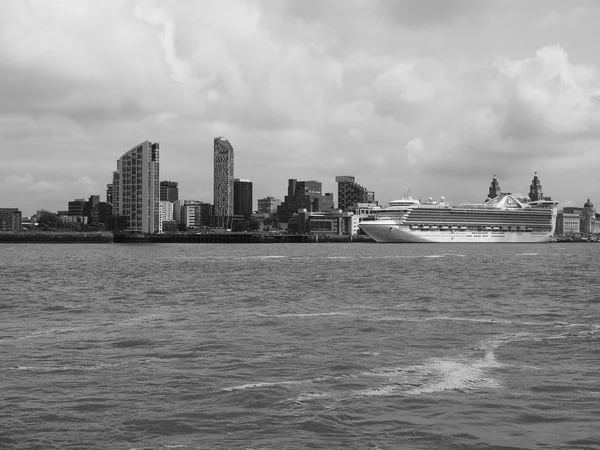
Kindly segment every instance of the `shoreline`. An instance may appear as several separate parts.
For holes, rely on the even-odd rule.
[[[213,244],[258,243],[375,243],[373,239],[365,235],[355,236],[296,234],[235,233],[201,233],[197,234],[189,233],[165,234],[132,234],[105,232],[73,232],[67,233],[55,232],[19,233],[1,232],[0,237],[0,244],[5,243],[43,243],[47,244],[54,243],[96,243],[100,244],[113,243],[186,243],[194,244],[207,243]],[[549,243],[600,243],[599,237],[565,236],[555,236],[555,240]]]
[[[253,233],[211,233],[195,234],[189,233],[167,234],[114,234],[110,232],[103,232],[81,233],[41,232],[37,233],[0,233],[0,243],[86,243],[220,243],[224,244],[233,243],[335,243],[374,242],[369,236],[341,236],[335,235],[323,236],[304,234],[275,234]]]

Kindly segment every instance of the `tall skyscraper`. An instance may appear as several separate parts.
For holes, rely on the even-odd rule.
[[[160,181],[160,201],[164,201],[175,202],[178,198],[178,182],[168,181]]]
[[[243,215],[245,219],[248,219],[251,215],[253,211],[253,196],[252,198],[253,185],[251,181],[246,179],[236,179],[234,181],[234,215]]]
[[[159,144],[145,141],[127,152],[117,160],[117,170],[113,174],[113,213],[118,216],[125,217],[127,222],[124,231],[146,233],[159,233]]]
[[[234,153],[233,148],[227,139],[217,136],[214,140],[214,206],[215,226],[227,227],[229,219],[234,213]]]
[[[368,190],[362,186],[355,182],[355,176],[336,176],[336,181],[338,184],[338,208],[344,212],[349,211],[356,212],[358,207],[358,203],[373,203],[375,195],[374,192]]]

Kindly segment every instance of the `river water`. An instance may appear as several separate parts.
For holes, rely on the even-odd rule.
[[[293,449],[318,448],[383,449],[600,449],[600,246],[596,244],[449,244],[354,244],[271,244],[227,245],[195,244],[128,245],[124,244],[0,245],[0,449]]]

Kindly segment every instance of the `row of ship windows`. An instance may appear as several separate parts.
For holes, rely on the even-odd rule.
[[[506,217],[517,216],[548,217],[552,214],[550,210],[539,210],[537,211],[518,212],[506,211],[484,211],[480,212],[480,211],[470,213],[468,212],[448,212],[444,211],[434,212],[427,212],[413,211],[409,213],[402,213],[412,216],[435,217],[466,217],[470,218],[477,217]]]
[[[468,223],[507,223],[505,224],[530,222],[531,223],[548,223],[551,217],[533,217],[529,216],[525,217],[488,217],[484,218],[454,217],[434,217],[412,216],[412,215],[404,219],[408,222],[429,222],[452,223],[459,223],[463,222]]]
[[[446,235],[456,231],[477,233],[478,232],[486,234],[490,232],[495,233],[510,231],[529,231],[527,232],[548,231],[552,230],[550,226],[530,226],[526,225],[518,226],[487,227],[477,226],[465,227],[467,226],[454,226],[450,227],[444,226],[441,227],[424,225],[413,225],[409,228],[413,231],[430,231],[437,232],[440,230]]]
[[[525,214],[538,215],[545,215],[552,214],[552,210],[548,209],[535,209],[531,208],[526,210],[494,210],[486,209],[468,211],[460,210],[440,210],[424,211],[416,209],[403,212],[407,213],[416,214],[439,215],[466,215],[470,216],[483,215],[521,215]]]
[[[511,222],[531,221],[540,222],[547,222],[551,219],[551,215],[490,215],[482,216],[452,215],[426,215],[412,214],[408,215],[378,214],[377,217],[390,217],[398,219],[403,219],[412,221],[433,222],[444,222],[448,223],[457,222],[476,222],[478,221],[483,223],[493,221],[510,223]]]
[[[435,226],[445,226],[450,227],[454,226],[483,227],[499,227],[522,226],[550,226],[549,221],[537,222],[524,221],[504,222],[493,222],[489,221],[483,222],[457,222],[419,221],[406,221],[402,224],[409,225],[415,225],[420,226],[424,225]]]

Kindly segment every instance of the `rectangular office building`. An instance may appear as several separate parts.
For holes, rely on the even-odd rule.
[[[20,233],[22,230],[22,213],[16,208],[0,208],[0,232],[13,232]]]

